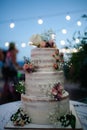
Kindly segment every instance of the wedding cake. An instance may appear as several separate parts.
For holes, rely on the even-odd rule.
[[[21,98],[22,106],[23,110],[28,114],[31,119],[31,122],[34,124],[42,124],[40,125],[47,124],[51,124],[57,122],[58,118],[70,112],[69,103],[69,96],[68,92],[64,90],[64,81],[63,64],[64,60],[63,59],[63,54],[59,52],[59,48],[58,50],[57,48],[54,41],[52,39],[50,40],[45,40],[40,38],[42,37],[34,36],[33,37],[31,41],[32,41],[32,45],[38,46],[37,47],[32,49],[31,52],[31,54],[30,61],[29,61],[25,58],[26,63],[24,64],[25,76],[25,93],[23,94],[21,94]],[[35,41],[35,37],[36,39],[38,41]],[[39,42],[38,40],[39,38]]]

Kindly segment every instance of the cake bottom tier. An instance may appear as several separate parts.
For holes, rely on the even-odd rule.
[[[41,99],[36,99],[35,97],[31,97],[24,94],[21,95],[22,107],[27,114],[28,114],[31,119],[31,122],[35,124],[53,124],[57,122],[57,120],[59,117],[64,115],[70,112],[69,103],[69,95],[67,92],[67,95],[60,100],[61,101],[47,99],[41,98],[43,99],[39,98]]]

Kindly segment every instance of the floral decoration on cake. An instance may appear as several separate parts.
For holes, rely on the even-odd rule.
[[[59,70],[63,68],[64,58],[64,57],[63,53],[59,53],[59,49],[56,49],[54,54],[52,55],[55,59],[55,64],[54,62],[53,67],[55,70]]]
[[[51,91],[51,92],[53,96],[56,100],[61,100],[63,93],[64,92],[63,89],[62,85],[61,85],[59,81],[57,84],[55,84]]]
[[[49,117],[50,123],[54,124],[59,126],[59,125],[63,127],[61,128],[71,126],[72,129],[75,129],[76,127],[76,118],[74,114],[71,113],[73,112],[70,112],[64,115],[59,117],[58,115],[58,111],[57,113],[49,113]]]
[[[11,121],[13,122],[14,126],[23,126],[30,123],[31,122],[31,118],[24,112],[22,108],[20,108],[17,110],[18,111],[13,114],[12,115],[10,118]]]
[[[31,73],[36,71],[37,67],[37,66],[34,65],[29,59],[29,58],[24,57],[25,64],[24,64],[23,68],[26,72]]]
[[[52,30],[48,30],[48,31],[41,34],[37,34],[33,35],[32,36],[30,39],[30,45],[32,45],[36,46],[40,48],[56,48],[56,46],[54,36],[55,36],[53,31]]]

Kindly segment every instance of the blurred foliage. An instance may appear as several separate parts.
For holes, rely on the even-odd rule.
[[[77,44],[73,47],[76,48],[78,51],[74,53],[72,53],[70,54],[69,59],[67,63],[65,61],[64,70],[64,71],[66,79],[67,79],[74,82],[79,82],[80,84],[80,86],[85,87],[87,88],[87,32],[84,32],[84,35],[79,37],[80,39],[80,43]],[[74,40],[76,39],[74,38],[73,38]]]

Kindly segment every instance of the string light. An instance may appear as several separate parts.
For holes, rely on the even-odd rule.
[[[9,42],[5,42],[5,47],[8,47],[9,46]]]
[[[75,41],[77,43],[81,42],[80,41],[80,39],[76,38]]]
[[[70,15],[66,15],[65,19],[66,17],[66,20],[70,21],[69,20],[71,19]]]
[[[23,48],[26,47],[26,43],[21,43],[21,47]]]
[[[62,33],[65,34],[67,33],[67,30],[66,29],[62,29]]]
[[[79,51],[75,48],[73,48],[73,52],[75,53]]]
[[[7,23],[7,22],[11,24],[10,25],[9,24],[10,28],[14,28],[15,27],[15,23],[14,22],[16,21],[21,22],[22,21],[26,21],[32,19],[36,19],[36,16],[34,17],[23,18],[13,19],[11,23],[9,22],[12,20],[8,20],[0,21],[0,24]],[[45,17],[50,18],[48,17],[53,17],[58,16],[56,17],[66,14],[63,12],[60,13],[47,15],[43,15],[41,16],[42,18]],[[41,18],[39,19],[38,20],[38,24],[43,24],[43,20]],[[71,18],[72,17],[68,14],[66,16],[66,20],[70,20]],[[78,13],[83,11],[81,10],[77,11],[72,11],[68,13],[76,13],[78,12]],[[79,26],[83,25],[82,24],[80,20],[78,21],[77,22],[78,27]],[[67,30],[66,29],[62,29],[62,33],[65,34],[67,33]],[[23,47],[26,47],[26,43],[23,43],[22,42],[21,47],[25,48]],[[66,43],[62,40],[60,41],[61,45],[64,45]],[[78,43],[81,41],[78,39],[76,39],[75,42]],[[9,45],[8,41],[7,43],[6,41],[5,46],[8,47]],[[53,33],[52,35],[53,39],[55,39],[55,35]]]
[[[70,53],[72,51],[70,49],[66,49],[66,53]]]
[[[55,39],[56,35],[55,34],[51,34],[51,38],[54,39]]]
[[[75,48],[71,49],[67,49],[63,48],[59,50],[64,53],[69,53],[67,54],[71,53],[75,53],[79,51]]]
[[[79,50],[82,49],[82,45],[81,47],[80,45]]]
[[[65,41],[63,40],[61,40],[60,43],[61,45],[65,45]]]
[[[14,28],[15,27],[15,23],[11,22],[13,23],[10,23],[9,27],[10,25],[10,28]]]
[[[80,26],[82,25],[81,21],[77,21],[77,25]]]
[[[43,20],[41,18],[39,19],[38,20],[38,24],[43,24]]]
[[[38,17],[35,16],[23,18],[17,18],[10,20],[3,20],[1,21],[0,19],[0,24],[7,23],[9,23],[11,21],[17,22],[18,20],[18,22],[30,20],[35,19],[39,17],[46,18],[47,17],[48,18],[52,17],[56,17],[67,14],[64,12],[58,12],[60,13],[52,14],[46,14],[45,16],[45,14],[41,16],[36,16]],[[81,13],[85,11],[87,11],[87,9],[83,9],[79,10],[73,10],[68,12],[71,14],[80,13],[81,11]],[[70,15],[68,13],[66,17],[68,21],[70,19],[71,19]],[[84,16],[84,15],[83,14],[83,16]],[[85,14],[85,16],[86,16],[86,15]]]
[[[60,51],[61,52],[65,53],[67,51],[65,50],[67,49],[64,48],[60,49]]]

